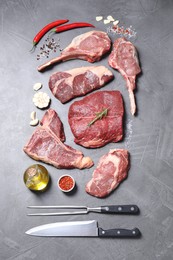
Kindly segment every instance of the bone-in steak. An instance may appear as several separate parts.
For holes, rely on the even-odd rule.
[[[73,98],[80,96],[82,96],[96,89],[100,88],[106,84],[108,82],[113,79],[113,75],[112,72],[105,67],[103,66],[92,66],[88,67],[83,67],[77,68],[62,72],[56,72],[51,75],[49,81],[49,87],[55,97],[61,101],[63,103],[67,102]]]
[[[74,59],[80,59],[85,60],[92,63],[92,62],[99,61],[103,55],[109,51],[111,46],[111,41],[106,32],[98,31],[92,31],[85,33],[78,36],[74,38],[70,44],[63,50],[60,56],[49,61],[38,67],[38,71],[40,71],[51,65],[55,63],[69,60]]]
[[[122,97],[119,91],[97,91],[97,92],[90,94],[79,101],[76,101],[70,106],[69,111],[68,118],[71,129],[75,139],[74,138],[75,143],[79,144],[85,147],[95,148],[103,146],[108,143],[113,142],[117,142],[121,140],[123,136],[123,119],[124,109]],[[96,118],[98,112],[105,110],[107,108],[107,115],[96,121],[89,126],[92,120]]]
[[[40,126],[38,126],[32,135],[30,139],[23,149],[27,155],[36,160],[42,161],[46,163],[50,164],[58,168],[79,168],[79,169],[92,167],[93,163],[89,157],[84,157],[81,152],[70,147],[64,144],[65,137],[62,123],[57,114],[53,109],[48,109],[40,123]]]
[[[114,190],[117,188],[117,187],[127,176],[129,168],[129,155],[127,150],[121,149],[113,149],[115,150],[111,150],[106,154],[101,157],[97,166],[93,173],[92,179],[87,183],[86,188],[86,192],[93,196],[103,198],[101,197],[105,197],[108,195]]]
[[[134,115],[136,111],[136,106],[134,94],[133,92],[135,88],[135,85],[136,75],[140,73],[141,71],[140,66],[139,68],[139,63],[135,46],[129,41],[128,41],[124,38],[120,38],[116,40],[115,41],[113,45],[113,49],[109,57],[108,62],[110,66],[118,70],[122,75],[126,81],[130,99],[131,107],[131,111],[132,115]]]

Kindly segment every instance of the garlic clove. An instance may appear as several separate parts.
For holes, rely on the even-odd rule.
[[[120,21],[118,20],[114,21],[113,24],[114,26],[118,25]]]
[[[110,22],[110,20],[106,20],[105,18],[104,23],[105,24],[111,23]]]
[[[96,19],[96,21],[101,21],[103,18],[103,16],[97,16]]]
[[[37,91],[42,88],[42,83],[35,83],[33,87],[34,90]]]
[[[43,93],[43,97],[46,98],[47,96],[47,94],[45,93]]]
[[[36,107],[40,108],[44,108],[48,107],[48,106],[50,102],[50,98],[47,94],[47,93],[42,92],[39,92],[35,93],[35,94],[33,98],[33,103],[34,103]]]
[[[108,21],[113,22],[115,20],[110,14],[108,17],[107,15],[107,20],[110,20]]]
[[[32,120],[36,119],[36,112],[34,110],[32,113],[31,111],[30,117]]]
[[[30,121],[30,125],[33,126],[34,126],[38,125],[39,121],[37,118],[35,119]]]

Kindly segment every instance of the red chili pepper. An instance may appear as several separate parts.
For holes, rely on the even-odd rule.
[[[48,24],[39,31],[36,35],[33,40],[33,47],[32,49],[36,46],[42,37],[51,29],[57,26],[65,23],[69,21],[68,19],[63,19],[65,20],[57,20]]]
[[[83,22],[77,22],[69,24],[68,24],[61,26],[55,28],[50,31],[53,32],[59,32],[57,33],[69,30],[76,28],[87,27],[95,27],[95,26],[89,23]]]

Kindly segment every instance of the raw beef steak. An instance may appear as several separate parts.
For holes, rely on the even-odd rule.
[[[111,150],[100,158],[97,168],[94,170],[92,178],[87,184],[86,187],[86,192],[93,196],[103,198],[101,197],[105,197],[108,195],[114,190],[117,188],[117,187],[127,176],[129,168],[129,155],[127,150],[121,149],[115,149]]]
[[[85,60],[92,63],[96,61],[99,61],[103,55],[109,51],[111,46],[111,41],[106,32],[98,31],[92,31],[85,33],[78,36],[74,38],[70,44],[63,50],[60,56],[49,61],[38,67],[38,71],[41,71],[47,67],[55,63],[69,60],[74,59],[80,59]]]
[[[140,73],[141,71],[140,66],[139,68],[139,63],[136,49],[132,43],[124,38],[120,38],[116,40],[115,41],[113,45],[113,49],[109,57],[108,62],[110,66],[118,70],[126,80],[127,86],[129,92],[129,96],[131,105],[131,111],[132,115],[134,115],[136,111],[136,106],[134,94],[133,92],[135,88],[135,85],[136,75]]]
[[[103,66],[91,66],[89,67],[85,67],[77,68],[62,72],[56,72],[51,75],[49,81],[49,87],[55,97],[61,101],[63,103],[67,102],[73,98],[80,96],[83,96],[88,93],[103,86],[108,82],[113,79],[113,75],[112,72],[105,67]]]
[[[79,101],[75,101],[69,108],[68,118],[71,129],[75,139],[74,138],[75,143],[79,144],[83,146],[92,148],[101,147],[111,142],[117,142],[121,140],[123,136],[123,119],[124,109],[122,97],[119,91],[98,91],[98,92],[90,94],[86,97]],[[95,121],[95,119],[99,112],[106,110],[107,108],[107,114],[99,119]],[[90,123],[94,120],[95,122],[92,124]]]
[[[79,169],[92,167],[93,163],[92,160],[88,157],[83,156],[82,152],[76,150],[64,144],[65,137],[62,123],[59,118],[57,114],[54,110],[50,109],[46,113],[40,123],[40,126],[37,127],[27,144],[24,146],[24,150],[27,155],[36,160],[42,161],[46,163],[50,164],[58,168],[79,168]]]

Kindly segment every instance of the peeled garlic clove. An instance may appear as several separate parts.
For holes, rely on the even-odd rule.
[[[106,20],[105,18],[104,23],[105,24],[111,23],[110,22],[110,20]]]
[[[36,112],[34,110],[32,113],[31,111],[30,118],[33,120],[37,119],[36,118]]]
[[[108,17],[107,15],[107,20],[109,20],[111,22],[115,21],[114,20],[114,19],[110,14]]]
[[[117,20],[113,22],[114,27],[115,26],[119,24],[119,20]]]
[[[103,16],[97,16],[96,19],[96,21],[101,21],[103,18]]]
[[[33,87],[34,90],[37,91],[42,88],[42,84],[40,83],[35,83]]]
[[[36,126],[39,122],[39,121],[36,117],[36,119],[30,121],[30,125],[32,126]]]

